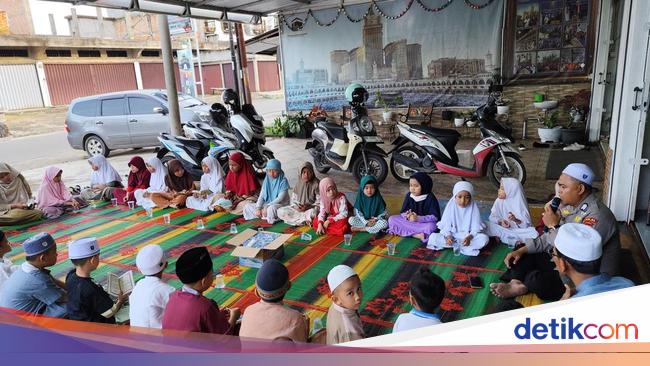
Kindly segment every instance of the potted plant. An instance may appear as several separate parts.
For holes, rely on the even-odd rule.
[[[541,142],[553,142],[555,143],[560,141],[561,133],[561,126],[558,126],[558,112],[555,112],[550,115],[546,114],[545,116],[540,119],[540,121],[544,127],[538,128],[538,134]]]
[[[466,122],[466,126],[471,128],[476,126],[478,122],[477,120],[472,120],[473,117],[475,112],[472,110],[468,110],[463,113]]]
[[[572,95],[565,96],[559,103],[568,117],[569,121],[568,125],[562,129],[561,136],[561,140],[564,144],[569,145],[578,142],[582,142],[585,137],[585,117],[589,111],[590,99],[590,90],[587,89],[583,89]]]
[[[391,101],[390,101],[382,95],[380,91],[376,91],[375,107],[380,108],[380,107],[384,109],[382,115],[384,123],[390,123],[394,120],[395,116],[395,112],[390,109],[403,104],[403,99],[401,95],[396,97]]]
[[[500,97],[496,102],[497,106],[497,114],[500,115],[508,114],[509,112],[509,107],[508,103],[511,101],[509,99]]]
[[[464,112],[456,112],[454,120],[454,126],[457,127],[462,127],[465,123],[465,119]]]
[[[290,115],[283,114],[281,117],[274,118],[274,124],[271,131],[276,135],[280,136],[289,137],[306,138],[309,131],[308,125],[311,123],[301,111],[296,114]]]

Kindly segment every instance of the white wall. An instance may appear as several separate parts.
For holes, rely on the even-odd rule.
[[[72,5],[64,3],[60,3],[49,1],[29,0],[34,26],[35,34],[40,35],[52,35],[49,19],[49,14],[53,14],[55,19],[57,35],[71,35],[70,28],[65,16],[71,15],[71,11]],[[88,6],[74,6],[78,15],[83,15],[96,16],[96,8]],[[106,10],[102,9],[104,16],[106,16]]]

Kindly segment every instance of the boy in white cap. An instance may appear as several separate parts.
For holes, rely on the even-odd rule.
[[[69,258],[76,268],[69,272],[66,278],[66,287],[69,299],[67,305],[69,319],[76,320],[103,323],[115,323],[115,315],[121,308],[127,298],[123,293],[119,295],[117,300],[114,304],[109,294],[100,286],[92,280],[91,274],[99,265],[100,248],[96,238],[90,237],[76,240],[69,244],[68,249]]]
[[[164,270],[167,266],[167,262],[162,249],[159,245],[147,245],[138,252],[136,259],[136,265],[139,270],[145,277],[138,281],[135,286],[129,297],[130,306],[129,308],[130,326],[136,326],[162,329],[162,316],[170,295],[176,290],[161,279]]]
[[[600,273],[600,268],[602,252],[601,237],[596,230],[583,224],[567,223],[560,228],[555,239],[555,246],[552,250],[551,255],[559,273],[568,277],[576,287],[566,285],[566,290],[563,299],[571,297],[577,297],[635,286],[630,280],[619,276],[612,277],[605,273]]]
[[[57,260],[57,250],[55,240],[47,233],[40,233],[24,241],[22,246],[26,256],[26,261],[11,276],[4,284],[0,298],[0,307],[4,307],[30,313],[62,318],[66,316],[65,302],[67,301],[64,282],[54,278],[46,268],[53,266]]]
[[[328,311],[327,318],[327,344],[336,344],[366,338],[358,312],[362,297],[361,281],[357,273],[350,267],[346,265],[337,265],[328,273],[327,280],[331,293],[332,303]]]
[[[559,228],[566,223],[580,223],[593,227],[602,237],[602,255],[600,272],[613,276],[619,273],[620,238],[614,214],[593,193],[594,172],[585,164],[573,163],[564,169],[557,182],[558,196],[561,200],[561,208],[556,212],[547,204],[542,218],[547,232],[535,239],[527,239],[524,246],[508,254],[504,261],[509,270],[500,278],[508,283],[493,283],[489,286],[494,294],[503,298],[512,298],[532,291],[543,300],[556,301],[564,295],[565,287],[548,253],[552,247]]]

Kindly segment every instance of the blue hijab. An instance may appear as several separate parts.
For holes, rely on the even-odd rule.
[[[401,213],[411,210],[420,216],[434,215],[439,220],[441,216],[440,213],[440,209],[438,201],[432,191],[433,186],[433,182],[429,175],[419,172],[417,172],[409,178],[417,180],[421,187],[421,195],[427,195],[425,199],[418,202],[413,199],[410,192],[406,194],[401,211]]]
[[[272,178],[267,174],[263,182],[260,196],[266,204],[271,202],[277,198],[280,193],[289,189],[289,183],[285,176],[285,175],[281,168],[281,164],[279,160],[275,159],[272,159],[267,162],[266,167],[267,172],[271,169],[279,170],[280,172],[277,178]]]

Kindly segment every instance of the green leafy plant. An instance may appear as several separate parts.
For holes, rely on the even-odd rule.
[[[558,117],[559,113],[557,111],[549,115],[547,115],[541,118],[541,122],[544,126],[546,128],[550,129],[555,128],[558,124]]]
[[[289,137],[298,135],[302,132],[307,130],[307,125],[310,123],[305,115],[301,111],[296,114],[290,115],[283,114],[281,117],[275,117],[274,122],[272,129],[273,134],[278,136]]]
[[[403,105],[404,103],[403,97],[400,95],[396,97],[391,101],[390,101],[382,95],[380,91],[375,92],[376,99],[375,97],[375,107],[379,108],[383,108],[385,112],[388,112],[390,108],[393,108],[400,105]]]

